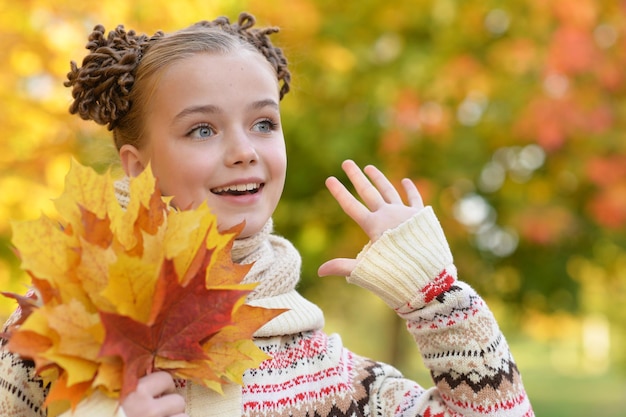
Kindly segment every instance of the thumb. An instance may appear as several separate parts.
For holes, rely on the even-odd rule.
[[[329,276],[333,275],[338,276],[342,276],[346,277],[350,275],[356,266],[357,262],[355,259],[345,258],[337,258],[328,261],[321,265],[318,270],[318,275],[321,277]]]

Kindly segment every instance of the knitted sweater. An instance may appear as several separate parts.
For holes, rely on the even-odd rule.
[[[294,289],[299,271],[299,256],[288,242],[266,230],[239,247],[244,253],[237,254],[233,249],[233,259],[242,262],[255,261],[250,280],[260,280],[261,284],[248,303],[268,307],[289,307],[289,311],[272,320],[255,334],[256,344],[272,357],[256,368],[245,371],[243,387],[228,385],[222,397],[188,381],[177,381],[177,389],[186,399],[188,414],[192,417],[223,416],[300,416],[304,417],[349,416],[534,416],[533,412],[507,344],[487,306],[471,287],[457,280],[450,250],[432,209],[428,208],[365,247],[358,257],[358,264],[347,281],[373,291],[404,319],[419,348],[425,365],[430,369],[434,385],[428,388],[406,378],[391,366],[359,356],[344,347],[338,335],[328,335],[323,332],[323,315],[317,307],[300,296]],[[0,415],[11,417],[45,416],[41,406],[45,394],[30,366],[4,351],[0,357]],[[115,402],[102,396],[95,396],[82,403],[75,415],[101,417],[124,416],[123,409],[115,407]]]

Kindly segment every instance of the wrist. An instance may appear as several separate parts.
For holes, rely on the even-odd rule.
[[[358,262],[352,274],[347,278],[349,282],[370,290],[379,296],[391,307],[396,309],[408,302],[415,303],[425,303],[426,297],[420,297],[420,292],[444,271],[456,277],[451,253],[442,229],[431,207],[426,207],[421,211],[395,228],[387,231],[375,242],[368,244],[358,256]]]

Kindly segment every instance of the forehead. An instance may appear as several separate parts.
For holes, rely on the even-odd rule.
[[[213,79],[230,79],[234,80],[243,76],[247,78],[262,78],[270,80],[278,84],[278,79],[276,71],[263,55],[256,51],[241,48],[236,50],[227,52],[198,52],[183,58],[167,66],[159,78],[159,82],[170,81],[177,78],[181,81],[209,81]]]
[[[210,106],[220,108],[233,114],[237,114],[254,102],[279,102],[279,85],[276,72],[263,56],[255,52],[243,50],[227,53],[199,53],[180,60],[164,69],[162,75],[156,80],[152,97],[146,110],[146,115],[149,124],[164,122],[171,119],[186,109]]]

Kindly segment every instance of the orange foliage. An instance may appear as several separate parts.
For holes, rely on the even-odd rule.
[[[523,212],[517,221],[521,235],[528,241],[540,245],[550,245],[557,244],[570,234],[573,230],[574,226],[574,218],[568,211],[563,208],[556,206],[549,207],[537,208]]]

